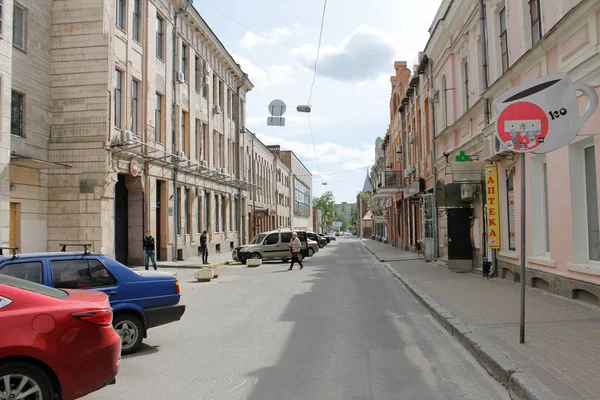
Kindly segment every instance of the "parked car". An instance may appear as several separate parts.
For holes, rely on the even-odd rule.
[[[78,245],[84,247],[84,252],[67,252],[64,244],[62,252],[29,254],[15,254],[11,257],[0,255],[0,275],[8,275],[61,289],[93,289],[101,291],[108,295],[114,315],[113,326],[122,339],[122,354],[131,354],[139,348],[149,329],[172,322],[180,320],[185,311],[185,305],[179,305],[180,297],[179,281],[173,276],[159,272],[149,271],[135,271],[107,256],[89,251],[90,245]]]
[[[325,239],[327,244],[329,244],[331,239],[326,235],[324,234],[319,234],[320,237]]]
[[[336,236],[332,233],[328,234],[327,236],[330,240],[331,242],[331,240],[336,241]]]
[[[311,257],[316,253],[319,251],[319,244],[317,241],[311,240],[309,237],[308,242],[308,247],[309,245],[308,253],[309,257]]]
[[[285,229],[266,232],[257,235],[248,245],[235,247],[231,257],[235,260],[245,264],[247,259],[253,258],[256,259],[270,260],[279,259],[286,263],[291,257],[291,251],[289,245],[292,235],[293,230]],[[301,261],[303,258],[312,256],[316,252],[313,247],[312,252],[307,240],[307,235],[306,231],[294,231],[301,242],[301,248],[298,256]]]
[[[120,365],[121,339],[111,325],[113,314],[106,294],[98,291],[62,290],[5,275],[0,275],[0,399],[55,399],[70,400],[80,398],[109,384],[114,384]]]
[[[325,247],[325,246],[327,243],[326,239],[323,238],[314,232],[307,232],[307,235],[309,239],[314,241],[318,243],[318,247],[321,248]]]

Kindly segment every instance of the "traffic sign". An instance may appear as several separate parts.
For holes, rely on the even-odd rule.
[[[572,142],[598,106],[598,96],[593,87],[582,83],[572,82],[569,75],[565,73],[559,73],[544,76],[527,82],[502,94],[494,101],[494,105],[499,115],[496,122],[496,132],[499,139],[507,149],[522,153],[534,153],[541,154],[550,152],[565,146]],[[586,110],[580,116],[577,95],[578,90],[584,94],[588,102]]]
[[[267,126],[285,126],[285,118],[282,117],[286,110],[286,105],[282,100],[276,99],[271,102],[268,107],[269,112],[273,117],[268,117],[267,122]]]
[[[133,177],[137,176],[139,172],[139,165],[136,160],[131,160],[130,165],[130,172]]]

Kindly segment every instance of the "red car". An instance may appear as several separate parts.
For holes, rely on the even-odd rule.
[[[60,290],[9,276],[0,275],[0,399],[47,400],[70,400],[79,398],[114,382],[120,365],[121,339],[112,326],[112,314],[107,295],[99,291],[85,290]]]

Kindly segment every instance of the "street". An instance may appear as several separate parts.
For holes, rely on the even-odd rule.
[[[287,272],[287,264],[268,262],[257,268],[235,265],[222,268],[220,277],[208,283],[194,282],[192,269],[177,269],[181,285],[182,302],[188,306],[182,321],[153,329],[140,352],[123,358],[116,384],[85,397],[89,400],[128,399],[246,399],[255,400],[288,399],[508,399],[506,391],[482,369],[466,351],[435,322],[423,306],[354,238],[339,238],[305,261],[305,269]]]

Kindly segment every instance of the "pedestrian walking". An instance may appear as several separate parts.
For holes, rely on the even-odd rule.
[[[292,256],[291,260],[291,264],[288,270],[292,270],[295,262],[297,262],[300,266],[300,270],[304,269],[303,268],[303,265],[298,257],[299,252],[301,247],[301,243],[297,236],[297,232],[293,232],[292,234],[292,238],[290,242],[289,246],[291,250]]]
[[[207,237],[207,232],[203,231],[201,235],[200,240],[202,259],[202,263],[204,264],[208,264],[208,258]]]
[[[143,240],[143,247],[145,251],[145,270],[149,270],[149,262],[151,259],[153,266],[154,270],[157,270],[157,267],[155,257],[155,240],[150,231],[147,231],[145,236]]]

